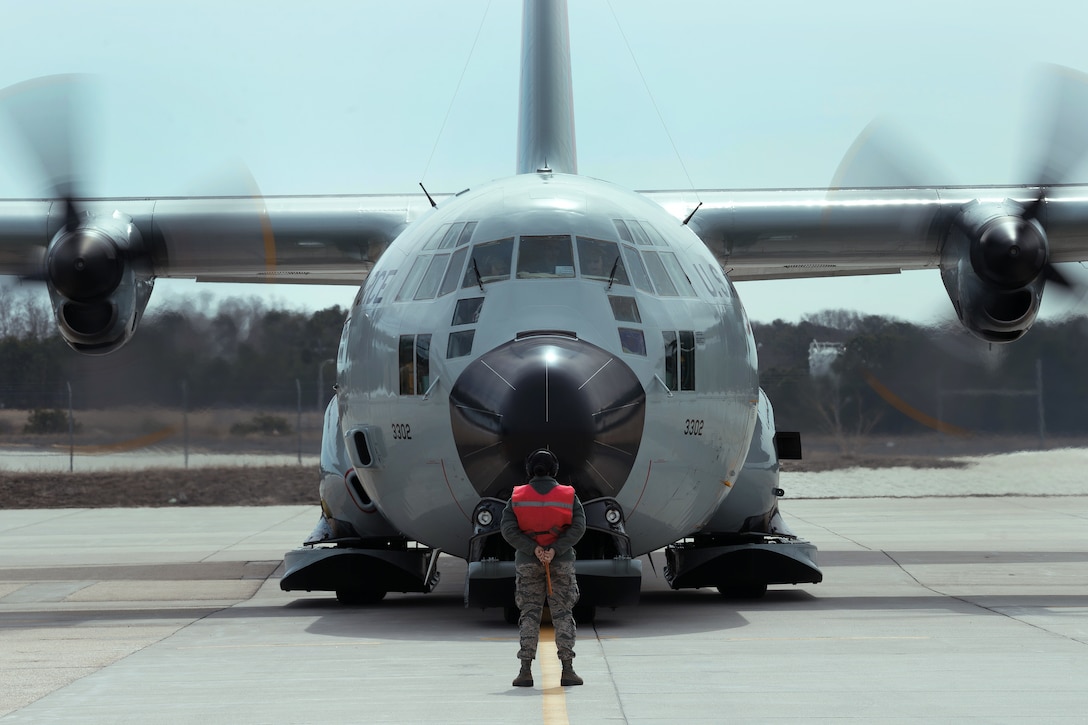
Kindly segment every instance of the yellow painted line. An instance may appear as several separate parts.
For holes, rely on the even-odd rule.
[[[72,446],[73,451],[82,454],[100,454],[129,451],[153,445],[177,433],[177,429],[171,425],[157,431],[128,440],[110,444]],[[58,444],[55,448],[68,448]]]
[[[551,624],[541,624],[537,656],[541,665],[543,694],[542,701],[543,721],[545,725],[569,725],[565,699],[565,692],[560,684],[561,676],[561,665],[558,659],[554,628]]]

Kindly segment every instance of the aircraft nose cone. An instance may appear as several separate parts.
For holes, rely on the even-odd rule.
[[[514,486],[525,482],[524,460],[534,449],[550,448],[560,460],[559,481],[573,485],[585,501],[600,496],[615,496],[627,480],[639,448],[645,420],[645,391],[632,370],[618,357],[585,341],[559,336],[534,336],[513,341],[488,352],[469,365],[456,382],[450,396],[450,415],[459,457],[472,484],[482,496],[508,498]]]

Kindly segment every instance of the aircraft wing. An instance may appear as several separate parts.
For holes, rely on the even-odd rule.
[[[275,281],[279,283],[329,284],[361,284],[382,252],[408,224],[431,208],[422,195],[370,195],[366,196],[316,196],[75,199],[69,204],[52,200],[0,200],[0,275],[16,275],[32,278],[43,278],[45,249],[59,230],[66,226],[71,208],[81,220],[95,218],[91,225],[109,233],[130,223],[137,231],[151,277],[192,278],[200,281],[235,282]]]
[[[679,219],[685,219],[701,203],[688,225],[711,250],[733,281],[883,274],[920,269],[939,269],[947,240],[957,226],[963,226],[963,211],[970,206],[1000,209],[1010,199],[1023,206],[1038,203],[1036,215],[1049,240],[1049,262],[1088,261],[1088,186],[1063,185],[1045,188],[1027,186],[970,188],[964,187],[914,188],[651,191],[642,193]]]

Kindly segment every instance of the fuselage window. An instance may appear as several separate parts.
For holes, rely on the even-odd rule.
[[[644,264],[638,251],[633,247],[626,245],[621,245],[621,247],[626,265],[636,288],[647,293],[653,294],[654,290]]]
[[[542,235],[540,236],[522,236],[519,240],[517,270],[517,279],[562,278],[574,277],[574,266],[570,235]]]
[[[643,258],[645,262],[651,278],[658,292],[662,296],[678,296],[677,290],[657,253],[648,251],[643,253]]]
[[[432,257],[430,263],[414,298],[415,300],[432,299],[435,297],[439,283],[445,271],[450,254],[437,254]]]
[[[462,284],[463,288],[509,279],[513,246],[513,237],[475,245],[466,268]]]
[[[662,331],[665,351],[665,383],[669,390],[695,391],[695,335],[694,331]]]
[[[618,321],[641,323],[641,319],[636,301],[633,297],[617,296],[609,296],[610,303],[615,319]]]
[[[643,356],[647,354],[644,334],[642,330],[631,328],[622,328],[618,328],[621,345],[621,352],[629,354],[635,354]]]
[[[429,362],[431,334],[421,334],[419,335],[403,335],[399,337],[398,356],[400,387],[400,395],[421,395],[425,393],[430,385]]]
[[[451,333],[448,338],[447,353],[446,358],[450,359],[467,356],[471,354],[472,346],[475,330],[465,330]]]
[[[468,247],[463,247],[454,252],[438,293],[439,297],[443,296],[452,292],[456,289],[458,281],[462,278],[462,272],[468,252]]]
[[[405,281],[397,295],[396,301],[402,301],[407,299],[411,299],[420,280],[430,261],[430,256],[420,256],[415,259],[406,277]]]
[[[458,300],[455,309],[452,321],[453,326],[469,324],[473,324],[478,321],[484,298],[481,297],[477,298],[470,298]]]
[[[623,261],[620,256],[619,245],[614,242],[581,237],[577,237],[579,269],[582,277],[592,279],[611,282],[615,284],[630,285]]]
[[[661,252],[659,256],[681,296],[687,296],[692,297],[697,296],[689,278],[680,263],[675,253],[671,252]]]
[[[650,239],[652,245],[665,247],[669,246],[664,237],[648,222],[642,221],[637,223]]]

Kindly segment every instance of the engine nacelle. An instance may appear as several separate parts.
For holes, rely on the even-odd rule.
[[[1038,221],[1025,215],[1025,208],[1015,201],[1007,200],[998,204],[973,202],[963,209],[949,233],[942,251],[941,272],[943,282],[961,323],[975,336],[990,343],[1007,343],[1017,340],[1030,329],[1038,314],[1045,284],[1045,269],[1049,256],[1047,236]]]
[[[84,217],[73,227],[61,228],[51,242],[45,255],[45,271],[52,306],[61,336],[77,352],[92,355],[103,355],[118,349],[128,341],[134,333],[152,292],[153,280],[139,231],[128,217],[116,211],[108,218]]]

